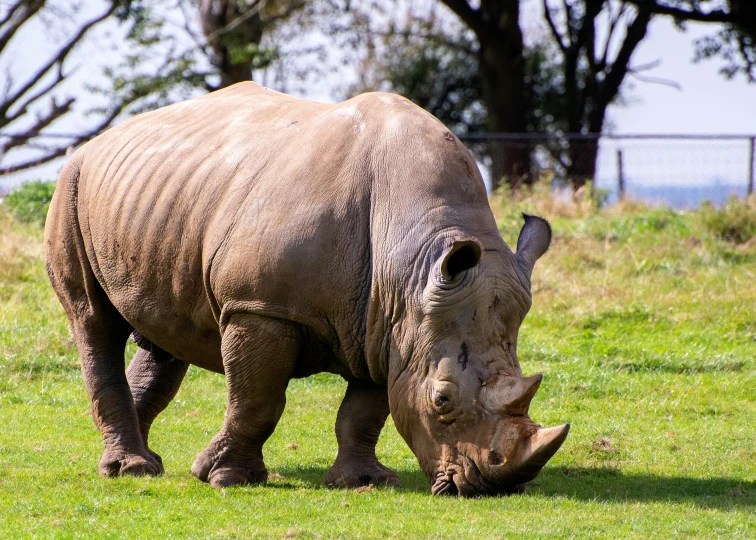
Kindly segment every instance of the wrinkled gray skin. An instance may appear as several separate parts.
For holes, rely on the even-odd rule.
[[[531,304],[530,281],[533,264],[548,248],[551,232],[547,222],[527,215],[515,255],[498,234],[477,166],[462,144],[437,120],[398,95],[366,94],[337,105],[318,104],[271,91],[245,82],[212,94],[141,115],[107,131],[77,151],[62,170],[47,222],[45,241],[49,277],[69,317],[95,419],[106,446],[98,469],[103,476],[161,474],[161,458],[147,447],[150,424],[173,398],[190,363],[226,375],[229,405],[221,431],[195,460],[193,474],[216,487],[264,481],[267,477],[261,450],[283,412],[288,380],[324,371],[341,374],[349,384],[337,418],[338,457],[325,478],[328,485],[399,484],[396,474],[377,461],[374,447],[389,412],[432,484],[433,493],[470,495],[516,491],[536,474],[564,441],[569,425],[543,430],[526,413],[541,376],[522,378],[516,352],[518,329]],[[141,348],[124,374],[124,346],[131,332]]]

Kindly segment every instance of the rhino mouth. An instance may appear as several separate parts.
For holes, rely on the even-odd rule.
[[[447,478],[441,473],[432,486],[431,491],[434,496],[440,496],[444,495],[455,496],[459,493],[457,488],[452,479]]]
[[[434,496],[440,496],[444,495],[451,496],[474,497],[480,496],[521,493],[525,492],[525,484],[499,486],[492,483],[486,479],[473,459],[466,456],[460,456],[461,463],[445,462],[440,462],[435,474],[435,480],[431,487],[431,491]]]

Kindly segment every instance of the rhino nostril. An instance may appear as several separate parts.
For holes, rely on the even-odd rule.
[[[489,452],[488,459],[489,464],[492,465],[497,466],[502,464],[504,460],[503,457],[494,450],[490,450]]]
[[[434,402],[437,407],[441,408],[449,402],[448,398],[442,395],[437,394],[434,399]]]

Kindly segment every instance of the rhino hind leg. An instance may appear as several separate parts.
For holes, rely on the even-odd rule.
[[[338,412],[336,423],[336,432],[338,444],[338,454],[334,464],[326,474],[324,483],[328,486],[343,488],[354,488],[368,485],[399,486],[399,479],[395,472],[379,462],[375,453],[376,444],[389,412],[388,396],[386,388],[364,381],[353,381],[348,384],[346,393]]]
[[[158,475],[163,473],[162,463],[147,450],[140,433],[137,414],[124,369],[124,350],[130,329],[111,306],[111,314],[98,316],[99,309],[93,310],[87,321],[74,321],[72,325],[80,356],[83,376],[91,402],[93,419],[103,437],[105,448],[98,467],[99,474],[104,477],[124,475]]]
[[[162,460],[159,455],[150,449],[148,443],[149,430],[154,420],[168,405],[175,396],[188,369],[188,364],[161,350],[156,354],[157,347],[144,347],[146,339],[140,336],[141,344],[133,333],[132,337],[140,346],[129,366],[126,373],[138,418],[140,434],[147,451],[158,461],[162,464]]]
[[[298,326],[282,320],[242,313],[232,316],[224,328],[221,349],[228,390],[228,403],[223,427],[206,449],[197,456],[192,467],[192,474],[216,488],[266,482],[268,474],[263,461],[262,447],[273,431],[283,412],[286,400],[286,389],[297,362],[301,333]]]
[[[75,156],[68,163],[61,174],[48,218],[45,249],[48,274],[68,317],[80,357],[82,373],[90,399],[93,419],[103,438],[104,452],[98,468],[102,476],[161,474],[162,466],[146,449],[140,434],[137,415],[124,369],[124,355],[125,345],[132,328],[116,309],[96,279],[87,256],[76,212],[78,170],[80,159]]]

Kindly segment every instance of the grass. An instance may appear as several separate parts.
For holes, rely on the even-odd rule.
[[[348,491],[325,489],[320,482],[337,453],[333,424],[346,385],[335,376],[319,375],[290,383],[286,413],[265,449],[267,466],[274,475],[267,486],[214,490],[190,476],[191,462],[222,424],[226,385],[221,377],[192,367],[176,399],[156,422],[150,440],[163,457],[168,472],[160,478],[100,479],[95,472],[102,442],[93,424],[65,317],[48,284],[44,269],[39,225],[19,223],[0,208],[0,537],[301,537],[574,537],[756,537],[756,247],[752,241],[732,243],[717,233],[726,217],[718,216],[716,230],[702,213],[679,213],[627,203],[598,213],[589,200],[573,202],[538,193],[525,197],[493,197],[492,204],[505,240],[515,246],[523,209],[550,218],[555,234],[552,250],[537,264],[533,282],[534,306],[521,331],[519,349],[524,373],[544,372],[545,380],[530,409],[534,420],[547,425],[572,422],[569,439],[524,496],[472,499],[433,499],[414,457],[389,422],[378,445],[379,458],[399,473],[403,488]]]

